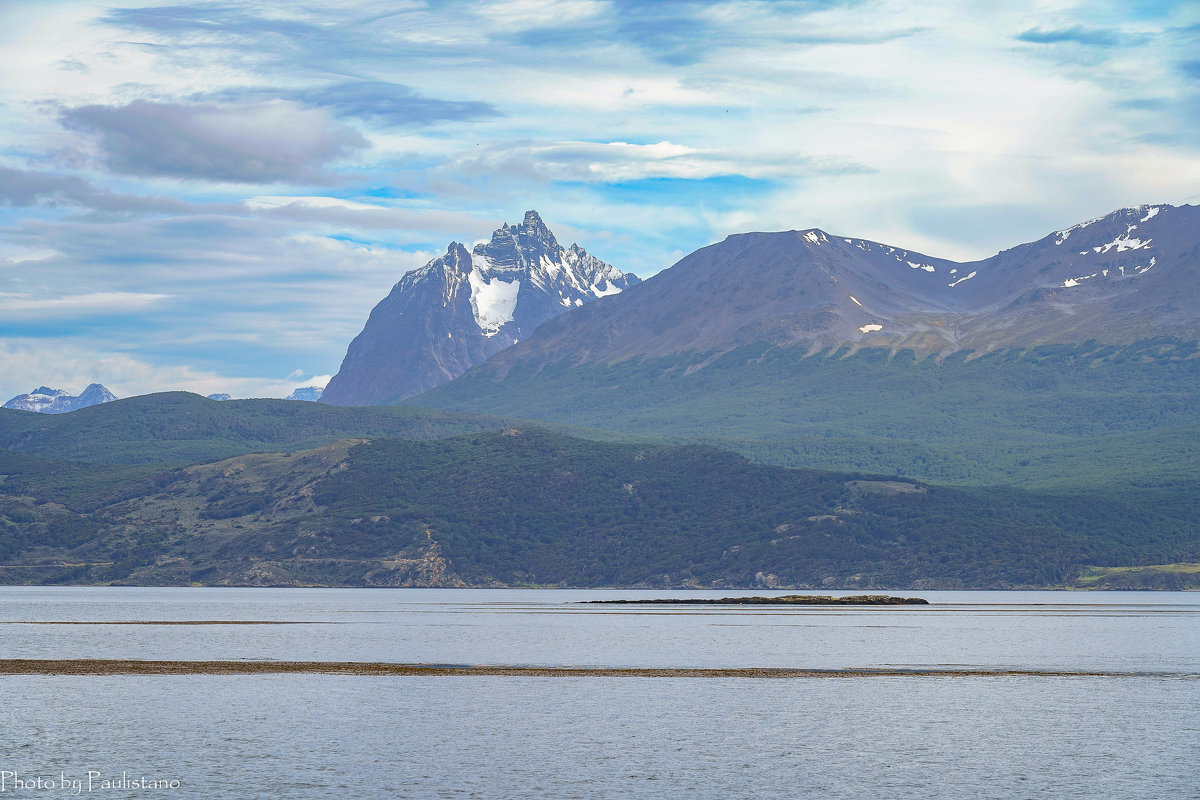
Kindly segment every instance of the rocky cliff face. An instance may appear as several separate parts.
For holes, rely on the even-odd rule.
[[[528,336],[545,321],[640,282],[637,278],[593,257],[576,244],[563,248],[535,211],[528,212],[521,223],[496,230],[489,241],[469,251],[462,243],[452,242],[444,255],[405,275],[371,313],[362,333],[352,341],[339,371],[326,388],[320,401],[337,405],[371,405],[391,402],[436,387]]]

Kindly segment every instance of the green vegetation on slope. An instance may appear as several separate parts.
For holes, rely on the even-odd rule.
[[[410,400],[412,404],[473,413],[520,413],[524,417],[727,447],[757,461],[779,465],[901,474],[939,483],[1077,487],[1112,485],[1164,486],[1195,481],[1200,458],[1200,362],[1196,344],[1154,339],[1131,346],[1057,345],[1022,351],[1001,351],[975,358],[960,353],[940,363],[931,358],[916,360],[910,350],[893,355],[881,350],[812,354],[803,349],[751,345],[716,357],[697,355],[572,366],[567,360],[536,372],[520,368],[497,382],[486,364],[451,383]]]
[[[755,464],[733,454],[701,446],[671,447],[585,441],[541,430],[522,429],[425,441],[346,441],[303,452],[250,455],[147,475],[113,469],[78,494],[77,505],[38,498],[47,471],[20,453],[0,473],[12,475],[0,484],[1,580],[12,582],[80,582],[363,585],[784,586],[823,588],[1031,587],[1069,584],[1092,567],[1142,566],[1200,559],[1196,522],[1200,492],[1139,490],[1122,493],[1037,493],[1015,489],[933,487],[895,478],[792,469]]]
[[[506,427],[512,420],[481,415],[398,407],[335,407],[317,403],[264,399],[217,402],[191,393],[175,392],[139,396],[56,416],[0,409],[0,448],[75,461],[115,464],[180,464],[210,461],[249,452],[298,450],[327,444],[344,438],[381,436],[412,439],[437,438]]]

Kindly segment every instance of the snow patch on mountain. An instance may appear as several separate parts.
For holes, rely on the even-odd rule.
[[[605,281],[602,289],[600,284],[595,284],[590,287],[590,291],[598,298],[618,294],[623,290],[621,288],[612,283]]]
[[[503,225],[486,244],[477,244],[470,256],[470,302],[476,323],[485,338],[495,337],[509,322],[528,330],[533,329],[522,316],[528,309],[521,287],[527,287],[528,302],[535,305],[551,299],[550,307],[575,308],[593,299],[617,294],[637,281],[618,269],[593,257],[577,244],[562,248],[536,212],[530,211],[518,225]],[[542,310],[538,316],[554,316]]]
[[[1095,246],[1087,243],[1091,252],[1104,253],[1115,247],[1117,252],[1149,246],[1150,239],[1143,241],[1128,236],[1141,224],[1150,221],[1160,213],[1165,206],[1140,205],[1128,207],[1094,219],[1052,233],[1055,238],[1054,245],[1059,246],[1066,242],[1075,232],[1082,231],[1105,222],[1116,222],[1124,217],[1126,229],[1125,236],[1119,236],[1111,242]],[[1090,251],[1085,249],[1078,252],[1084,256]]]
[[[496,335],[504,325],[513,320],[521,285],[519,280],[505,281],[497,277],[489,281],[479,269],[473,269],[468,277],[471,288],[471,303],[475,321],[484,336],[490,337]]]
[[[1108,253],[1110,249],[1115,248],[1118,253],[1128,250],[1134,250],[1147,248],[1151,245],[1152,239],[1143,240],[1130,237],[1128,231],[1125,235],[1121,236],[1106,244],[1091,248],[1095,253]]]

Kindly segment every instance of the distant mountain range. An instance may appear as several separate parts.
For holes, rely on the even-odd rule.
[[[1197,586],[1200,552],[1200,208],[1140,205],[1061,231],[978,262],[960,263],[818,230],[740,234],[698,251],[643,283],[556,241],[533,212],[470,253],[461,244],[402,281],[374,312],[321,403],[256,400],[215,401],[184,393],[149,394],[50,418],[0,410],[0,582],[426,586],[509,585],[880,588],[1033,587],[1185,588]],[[378,403],[439,383],[402,404],[344,407],[328,403]],[[63,396],[43,387],[35,405],[53,407]],[[555,312],[538,325],[537,305]]]
[[[43,386],[30,393],[16,396],[2,406],[5,408],[51,414],[65,413],[92,406],[113,401],[117,399],[109,390],[100,384],[91,384],[78,397],[70,395],[64,391]],[[323,389],[318,386],[296,388],[285,400],[315,402],[321,398]],[[231,395],[227,393],[215,393],[207,395],[207,399],[222,402],[231,400]]]
[[[956,351],[990,352],[996,349],[1089,341],[1123,345],[1161,335],[1190,342],[1200,338],[1200,207],[1158,205],[1126,208],[975,262],[955,262],[892,246],[817,230],[738,234],[695,252],[616,300],[556,319],[489,362],[488,374],[501,375],[516,367],[535,370],[563,359],[578,364],[689,353],[719,354],[752,342],[823,349],[877,347],[943,355]]]
[[[535,211],[528,211],[521,223],[496,229],[490,240],[469,250],[462,243],[452,242],[444,255],[405,275],[373,310],[361,334],[352,341],[340,369],[323,392],[321,402],[337,405],[372,405],[393,402],[440,385],[527,336],[548,319],[601,298],[620,293],[640,280],[590,255],[576,244],[563,248]]]
[[[739,234],[698,251],[621,295],[550,320],[531,336],[443,386],[404,402],[454,411],[508,415],[721,446],[769,463],[903,474],[931,481],[1028,485],[1187,479],[1200,446],[1200,207],[1137,206],[1054,233],[978,262],[958,263],[879,243],[814,230]]]
[[[42,386],[29,393],[15,396],[4,404],[3,408],[50,414],[64,413],[116,400],[116,396],[101,384],[93,383],[86,387],[80,395],[74,396],[62,390]]]

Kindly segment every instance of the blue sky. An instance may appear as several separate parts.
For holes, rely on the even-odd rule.
[[[167,389],[277,397],[336,372],[347,344],[399,276],[444,250],[449,240],[473,241],[537,208],[559,237],[643,278],[730,232],[818,227],[949,258],[975,259],[1128,204],[1197,202],[1200,190],[1200,4],[1193,2],[732,2],[561,0],[298,3],[101,3],[66,0],[11,0],[0,5],[0,400],[44,384],[76,391],[97,380],[122,396]]]

